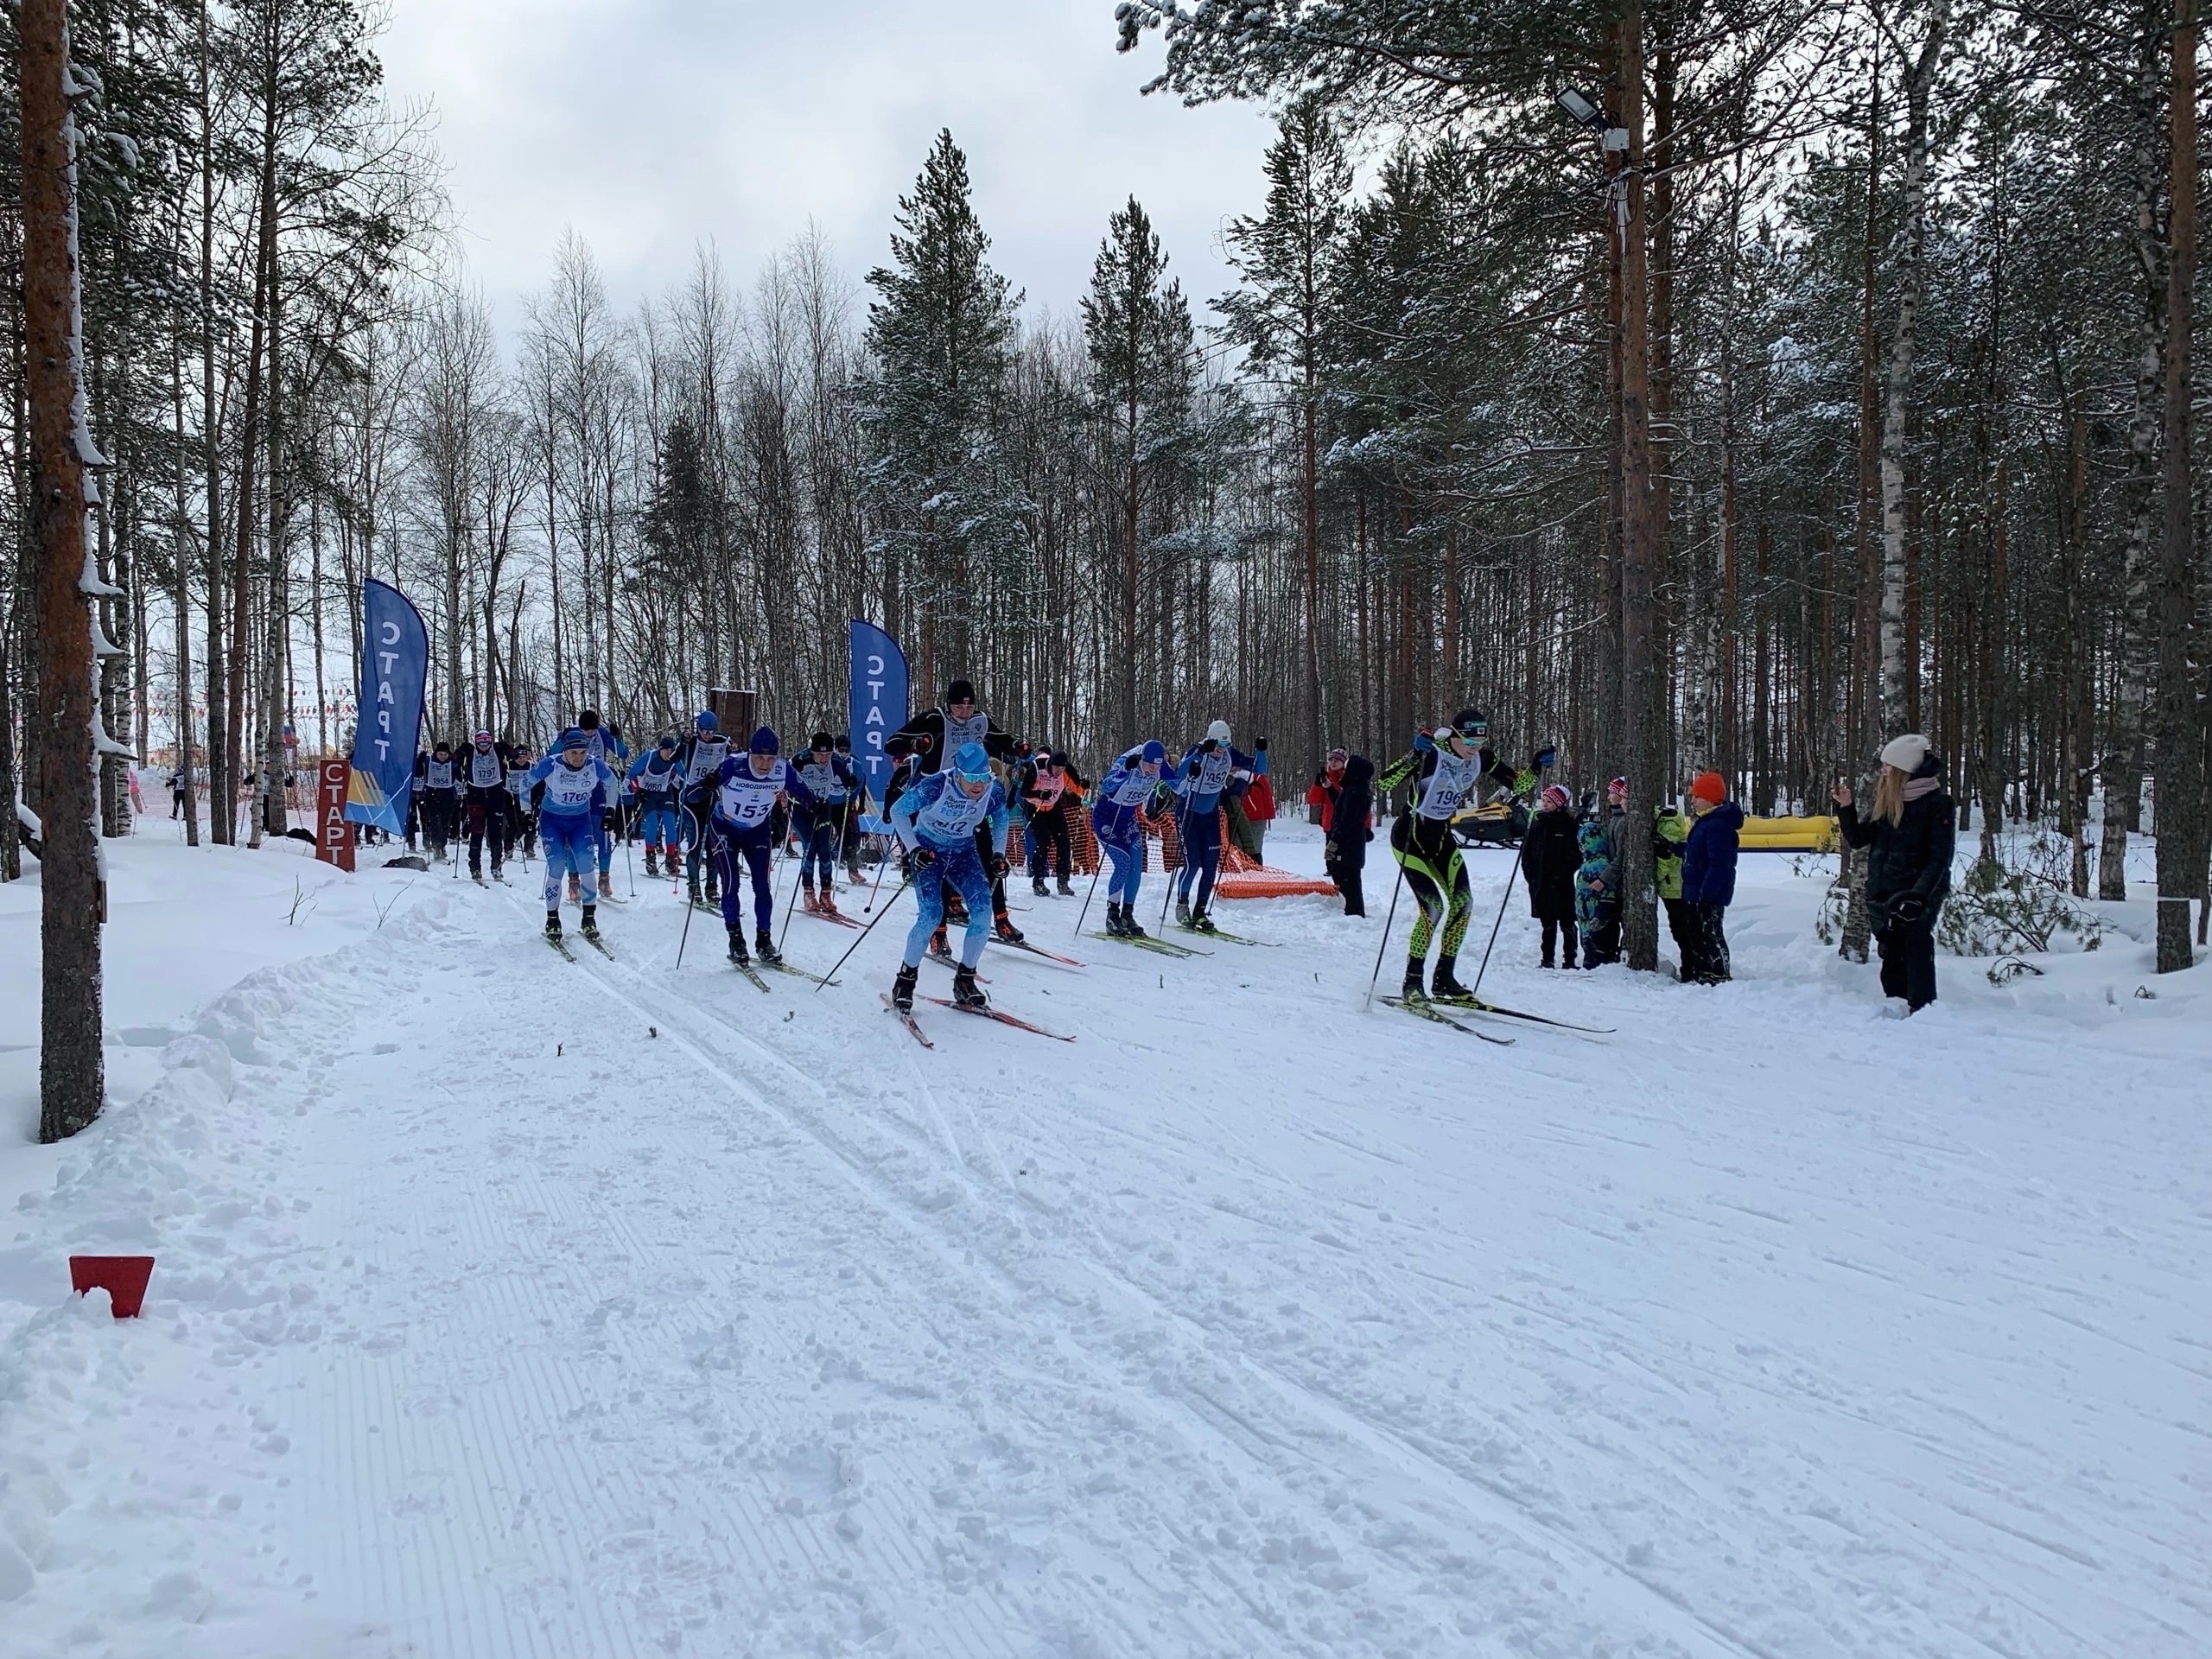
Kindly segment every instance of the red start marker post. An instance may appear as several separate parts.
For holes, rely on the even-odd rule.
[[[73,1289],[80,1295],[97,1288],[108,1291],[114,1319],[139,1318],[156,1258],[150,1256],[72,1255],[69,1260]]]
[[[324,761],[318,769],[316,856],[319,861],[329,862],[349,873],[355,869],[355,825],[345,817],[351,769],[349,760],[341,758]]]

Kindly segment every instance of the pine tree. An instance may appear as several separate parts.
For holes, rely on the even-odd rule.
[[[1164,508],[1191,412],[1193,328],[1179,283],[1165,278],[1167,259],[1148,216],[1135,197],[1112,215],[1094,264],[1090,294],[1081,302],[1092,387],[1110,459],[1111,486],[1118,492],[1120,712],[1122,730],[1138,731],[1140,558],[1146,510]]]
[[[1028,548],[1027,500],[1014,489],[1001,449],[999,425],[1020,299],[987,261],[990,243],[974,212],[966,157],[942,130],[910,194],[899,199],[889,266],[874,269],[867,280],[878,296],[870,307],[867,341],[875,370],[864,391],[864,419],[874,448],[868,480],[885,525],[875,545],[903,570],[923,623],[923,683],[935,684],[941,644],[966,651],[966,624],[977,587],[989,581],[1002,604],[1018,587]]]

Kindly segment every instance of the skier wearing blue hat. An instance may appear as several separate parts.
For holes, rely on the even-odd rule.
[[[677,767],[678,741],[673,734],[663,734],[653,748],[644,751],[628,770],[626,779],[640,805],[646,868],[649,877],[659,874],[659,858],[664,849],[671,874],[676,868],[680,836],[677,796],[680,774]]]
[[[772,728],[763,725],[753,733],[746,755],[726,757],[715,779],[709,833],[721,881],[721,909],[728,935],[729,961],[741,966],[747,963],[737,865],[741,854],[750,873],[756,924],[754,949],[761,960],[772,965],[782,961],[772,938],[772,893],[769,872],[775,839],[771,819],[780,798],[786,796],[803,805],[814,805],[817,798],[779,753],[779,738]]]
[[[988,1001],[976,982],[975,969],[990,932],[989,914],[992,876],[1004,877],[1009,815],[1007,792],[992,771],[990,757],[982,742],[970,741],[954,750],[945,768],[925,774],[900,795],[891,810],[892,825],[906,854],[906,872],[917,897],[917,917],[909,932],[891,999],[900,1013],[911,1012],[920,959],[944,917],[944,887],[956,887],[966,900],[968,918],[953,987],[956,1005],[980,1010]],[[978,836],[988,829],[990,870],[987,871],[977,847]]]
[[[579,728],[564,730],[554,750],[531,769],[528,782],[542,787],[539,810],[539,831],[546,857],[544,894],[547,938],[557,941],[563,936],[559,913],[563,875],[578,886],[582,932],[588,939],[598,939],[595,910],[599,897],[597,839],[599,816],[617,788],[617,780],[604,761],[590,753],[587,734]]]
[[[1161,788],[1166,749],[1156,738],[1126,752],[1116,760],[1098,786],[1092,810],[1093,826],[1101,846],[1111,863],[1112,874],[1108,884],[1107,931],[1115,937],[1138,938],[1147,937],[1136,919],[1135,908],[1144,868],[1143,832],[1139,816]]]

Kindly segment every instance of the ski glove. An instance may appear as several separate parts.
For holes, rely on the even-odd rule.
[[[916,848],[907,852],[905,861],[905,873],[911,880],[932,866],[937,861],[937,854],[926,848]]]
[[[1199,753],[1203,754],[1211,754],[1218,746],[1217,740],[1207,739],[1199,745]]]
[[[1417,733],[1413,743],[1414,750],[1418,753],[1425,753],[1433,751],[1435,745],[1433,737],[1426,732]]]
[[[1556,748],[1548,745],[1535,752],[1531,758],[1530,766],[1532,769],[1539,772],[1551,768],[1557,763]]]
[[[992,874],[996,877],[1004,877],[1011,868],[1008,858],[1003,854],[994,855],[991,862]]]
[[[1926,909],[1925,901],[1916,893],[1907,893],[1893,900],[1890,908],[1892,918],[1907,924],[1916,922],[1923,917]]]

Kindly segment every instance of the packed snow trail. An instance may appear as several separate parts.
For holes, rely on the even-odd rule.
[[[1080,975],[1011,951],[991,957],[994,1000],[1079,1039],[1071,1049],[924,1005],[927,1052],[883,1013],[899,918],[865,942],[831,990],[779,976],[766,998],[728,972],[710,928],[672,968],[683,906],[657,886],[604,918],[615,957],[540,950],[528,893],[426,885],[378,931],[219,995],[168,1051],[162,1082],[54,1159],[59,1185],[25,1201],[0,1277],[0,1654],[430,1655],[1377,1656],[2198,1656],[2212,1627],[2212,1211],[2203,1003],[2084,995],[2082,974],[2132,988],[2126,944],[2020,996],[1947,979],[1946,1004],[1899,1024],[1804,938],[1808,885],[1774,873],[1738,912],[1738,984],[1711,993],[1608,973],[1538,975],[1513,917],[1484,992],[1621,1032],[1603,1039],[1522,1026],[1503,1050],[1358,1004],[1377,929],[1308,899],[1240,906],[1239,930],[1283,945],[1187,962],[1103,950]],[[119,1326],[50,1283],[68,1247],[145,1245],[162,1256],[146,1319]],[[826,970],[849,931],[802,925],[788,942],[799,965]],[[1050,947],[1074,930],[1075,904],[1039,899],[1021,918]]]

